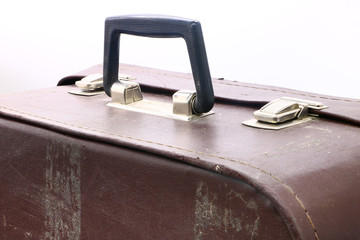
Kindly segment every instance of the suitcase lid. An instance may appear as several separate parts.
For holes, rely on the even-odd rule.
[[[71,85],[35,91],[10,94],[0,96],[0,115],[9,118],[79,137],[104,142],[164,156],[184,162],[224,175],[241,180],[253,186],[260,192],[269,198],[282,216],[294,238],[309,239],[349,238],[359,234],[358,223],[360,192],[355,190],[360,181],[359,145],[360,141],[359,128],[359,100],[336,98],[281,88],[213,79],[216,102],[213,115],[193,122],[185,122],[167,118],[107,107],[106,104],[112,100],[105,94],[90,97],[78,96],[67,93],[76,86]],[[266,102],[285,95],[301,97],[312,100],[320,100],[329,107],[327,116],[334,116],[338,119],[317,118],[309,122],[278,131],[272,131],[247,127],[240,123],[252,117],[253,110]],[[170,101],[166,93],[185,88],[193,88],[192,75],[121,64],[120,72],[136,77],[147,97],[166,101]],[[88,74],[103,71],[100,65],[61,80],[59,85],[70,84]],[[343,119],[346,123],[337,120]]]

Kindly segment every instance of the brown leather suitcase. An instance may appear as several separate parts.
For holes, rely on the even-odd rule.
[[[105,42],[113,43],[111,51],[105,46],[105,62],[63,79],[54,88],[0,95],[0,239],[359,239],[360,233],[360,119],[360,100],[334,97],[269,86],[235,82],[213,77],[210,82],[199,22],[180,19],[172,19],[156,16],[127,16],[107,19]],[[180,34],[170,33],[165,37],[184,37],[188,45],[193,75],[122,64],[117,70],[118,36],[123,33],[161,37],[175,26],[185,30]],[[97,88],[101,78],[98,73],[103,74],[105,93]],[[131,28],[139,31],[124,30],[123,21],[126,26],[136,23]],[[176,91],[180,89],[196,89],[195,95],[193,91]],[[200,97],[210,98],[204,105]],[[152,26],[160,26],[157,33]]]

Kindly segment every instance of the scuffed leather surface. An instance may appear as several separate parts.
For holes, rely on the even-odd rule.
[[[60,86],[55,88],[0,96],[0,116],[44,127],[54,131],[156,154],[200,167],[248,183],[269,198],[284,219],[294,239],[352,239],[360,234],[358,226],[358,217],[360,213],[360,193],[357,189],[360,183],[360,136],[358,127],[350,125],[319,118],[306,123],[278,131],[270,131],[251,128],[241,125],[242,121],[252,118],[253,107],[216,103],[214,108],[215,114],[194,122],[187,122],[111,108],[105,106],[110,100],[105,94],[92,97],[81,97],[66,93],[75,86]],[[245,102],[268,101],[283,95],[299,97],[302,93],[296,92],[284,92],[285,90],[252,85],[246,88],[239,83],[213,84],[216,96],[238,99]],[[187,75],[162,71],[157,74],[150,74],[147,69],[124,65],[123,73],[135,75],[140,82],[171,89],[191,88],[192,81],[185,81]],[[323,98],[323,96],[303,93],[313,99],[321,99],[333,109],[341,109],[345,114],[353,112],[352,118],[358,118],[356,110],[359,104],[356,100]],[[145,93],[144,98],[171,101],[170,97]]]
[[[214,173],[189,164],[139,150],[72,136],[8,119],[0,118],[0,183],[0,213],[2,224],[0,231],[0,239],[25,239],[45,239],[59,239],[78,240],[99,239],[103,240],[126,239],[136,240],[153,239],[159,240],[180,239],[236,239],[287,240],[291,238],[288,228],[279,214],[269,200],[252,187],[241,181]]]

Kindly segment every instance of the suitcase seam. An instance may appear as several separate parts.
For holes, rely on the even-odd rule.
[[[167,144],[160,143],[139,138],[136,138],[120,134],[113,133],[100,130],[76,125],[63,122],[49,118],[36,115],[1,106],[0,108],[20,114],[45,120],[77,128],[86,130],[100,133],[129,139],[137,141],[144,142],[160,146],[163,146],[187,152],[203,155],[236,163],[253,168],[269,176],[282,185],[295,199],[303,210],[311,226],[315,236],[315,239],[319,240],[316,228],[314,222],[313,222],[309,212],[305,206],[302,201],[297,195],[293,189],[282,180],[276,176],[272,174],[272,173],[251,164],[229,158],[218,156],[214,154],[211,154],[190,149],[181,148]]]

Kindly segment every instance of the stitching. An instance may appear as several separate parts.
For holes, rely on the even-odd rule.
[[[268,88],[255,86],[251,86],[243,84],[238,84],[235,82],[229,82],[217,81],[217,84],[232,86],[241,87],[260,90],[270,91],[296,95],[301,96],[324,99],[329,100],[345,102],[358,103],[360,103],[360,100],[354,100],[338,98],[334,97],[318,96],[310,94],[283,90]],[[121,66],[121,68],[126,69],[131,69],[139,72],[143,72],[147,73],[160,75],[174,77],[181,78],[192,79],[192,77],[184,76],[173,74],[163,73],[149,70],[141,69],[139,70],[138,68],[126,66]]]
[[[219,156],[212,154],[207,153],[178,147],[167,144],[160,143],[133,137],[100,130],[81,126],[76,125],[63,122],[49,118],[39,116],[32,114],[19,111],[12,109],[6,107],[0,106],[0,110],[2,108],[6,110],[33,117],[69,126],[100,133],[119,137],[138,141],[156,145],[160,146],[164,146],[170,148],[202,155],[228,161],[237,163],[246,166],[250,167],[264,173],[264,174],[269,176],[282,185],[295,199],[304,211],[307,218],[314,232],[315,239],[319,240],[316,228],[307,209],[300,198],[296,194],[293,189],[282,180],[276,176],[269,172],[251,164],[239,161],[229,158]]]

